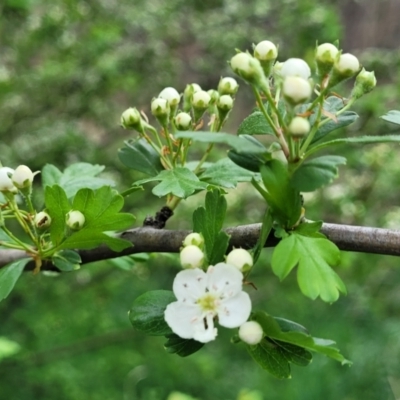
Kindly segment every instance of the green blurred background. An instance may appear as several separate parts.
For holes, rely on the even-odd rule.
[[[116,151],[131,134],[118,126],[120,112],[133,105],[149,113],[150,100],[166,86],[173,86],[182,91],[187,83],[197,82],[206,89],[215,88],[221,75],[231,75],[226,62],[234,53],[234,48],[249,49],[252,43],[267,39],[279,44],[280,58],[303,57],[311,63],[315,44],[339,39],[344,51],[356,54],[368,70],[376,70],[378,88],[356,104],[360,119],[341,135],[400,133],[398,128],[379,119],[387,110],[400,108],[399,2],[395,0],[353,1],[283,0],[279,2],[267,0],[168,0],[1,0],[0,9],[0,156],[3,165],[14,167],[22,163],[37,171],[49,162],[62,169],[77,160],[106,165],[106,175],[116,180],[120,190],[126,189],[137,175],[123,167],[116,157]],[[56,277],[24,275],[11,295],[0,304],[0,400],[50,399],[69,400],[93,399],[154,400],[216,399],[239,400],[309,399],[378,400],[400,398],[400,260],[395,257],[345,253],[339,271],[350,293],[332,305],[311,301],[299,294],[294,274],[281,284],[271,272],[269,265],[270,250],[265,252],[252,278],[259,290],[252,293],[253,303],[271,314],[294,320],[306,326],[314,336],[334,339],[354,365],[349,369],[319,355],[308,368],[294,367],[292,380],[278,381],[253,363],[242,346],[229,344],[230,332],[220,329],[219,340],[186,359],[164,353],[162,339],[147,337],[131,329],[126,313],[135,297],[148,290],[170,288],[178,268],[175,255],[151,255],[149,262],[119,265],[106,261],[86,266],[77,272]],[[400,182],[399,147],[386,145],[340,148],[349,161],[334,184],[306,199],[308,218],[340,223],[396,228],[400,226],[399,188]],[[258,221],[263,212],[262,202],[248,186],[242,185],[228,196],[230,211],[227,226]],[[138,216],[138,226],[147,214],[153,214],[164,203],[152,198],[149,189],[127,198],[127,210]],[[254,105],[249,88],[242,84],[228,131],[235,132],[235,127]],[[190,213],[204,198],[198,194],[178,209],[168,228],[190,228]],[[350,88],[343,86],[338,92],[346,94]]]

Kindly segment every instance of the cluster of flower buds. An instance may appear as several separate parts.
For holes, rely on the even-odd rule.
[[[13,194],[19,191],[26,195],[26,194],[30,193],[34,177],[36,173],[33,173],[30,168],[24,165],[19,165],[15,170],[11,168],[7,167],[0,167],[0,192]]]

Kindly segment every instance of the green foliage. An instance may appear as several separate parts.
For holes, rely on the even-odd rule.
[[[68,272],[76,270],[80,268],[80,264],[82,261],[80,255],[76,252],[72,250],[66,249],[67,250],[62,250],[55,253],[52,257],[52,262],[59,270],[64,272]]]
[[[271,127],[267,122],[264,115],[261,111],[255,111],[243,120],[243,121],[239,126],[237,133],[238,135],[242,135],[246,134],[246,135],[269,134],[273,134],[273,131]]]
[[[178,356],[182,357],[186,357],[196,352],[201,349],[204,345],[204,343],[199,342],[192,339],[183,339],[178,336],[174,334],[167,334],[167,341],[164,345],[165,349],[168,353],[180,355]]]
[[[4,299],[9,295],[23,271],[25,266],[32,259],[28,258],[24,258],[19,260],[18,260],[8,264],[0,269],[0,301]]]
[[[394,123],[395,124],[400,125],[400,111],[396,110],[392,110],[383,116],[381,116],[382,119],[388,122]]]
[[[205,207],[198,207],[193,213],[193,231],[202,234],[204,241],[205,252],[209,265],[214,265],[219,262],[222,262],[227,249],[230,236],[226,233],[221,231],[225,217],[227,206],[225,198],[221,192],[217,190],[207,192],[205,203]]]

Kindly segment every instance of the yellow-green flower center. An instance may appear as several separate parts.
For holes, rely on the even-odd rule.
[[[216,299],[215,295],[211,294],[212,293],[208,293],[202,297],[198,299],[197,304],[201,307],[202,311],[206,312],[207,311],[215,311],[216,307]]]

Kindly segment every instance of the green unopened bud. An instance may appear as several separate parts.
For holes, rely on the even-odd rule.
[[[180,99],[180,95],[176,89],[172,87],[167,87],[161,91],[158,97],[167,100],[168,103],[170,107],[179,105]]]
[[[357,58],[351,54],[347,53],[339,56],[335,61],[329,82],[328,86],[331,88],[343,81],[356,75],[360,70],[360,64]]]
[[[232,57],[230,61],[230,65],[233,71],[246,81],[257,86],[261,84],[265,78],[262,66],[261,67],[260,61],[253,57],[248,53],[241,52]]]
[[[14,174],[14,170],[8,167],[1,167],[0,170],[0,191],[5,193],[6,192],[17,193],[18,190],[14,185],[10,177]]]
[[[198,233],[194,232],[186,236],[183,242],[183,246],[186,247],[190,245],[192,245],[202,248],[204,244],[204,239],[202,235]]]
[[[185,131],[190,129],[192,124],[192,118],[189,113],[181,112],[175,116],[174,120],[176,128],[181,131]]]
[[[15,170],[12,176],[12,180],[14,185],[19,189],[29,188],[32,184],[34,176],[34,175],[30,168],[24,165],[19,165]]]
[[[51,224],[51,218],[49,214],[43,211],[37,213],[34,218],[34,222],[35,226],[39,229],[43,229],[48,228]]]
[[[83,214],[80,211],[76,210],[72,210],[67,213],[66,218],[66,223],[68,227],[74,230],[80,230],[83,226],[85,222],[85,218]]]
[[[136,130],[140,132],[142,132],[142,123],[140,112],[135,108],[129,108],[123,112],[121,116],[121,126],[125,129],[131,129]]]
[[[310,124],[308,120],[308,119],[301,117],[297,116],[293,118],[288,127],[289,134],[296,139],[301,138],[308,134],[310,130]]]
[[[184,268],[201,268],[204,260],[204,254],[200,248],[194,245],[189,245],[185,247],[184,247],[180,253],[180,260],[183,267]]]
[[[318,75],[322,78],[329,74],[339,54],[337,47],[330,43],[325,43],[317,46],[315,53],[315,58],[317,66],[317,71]]]
[[[218,86],[218,91],[220,95],[232,95],[232,96],[236,94],[239,88],[239,86],[237,82],[234,78],[229,77],[225,77],[220,79]]]
[[[211,96],[206,92],[202,90],[201,90],[194,93],[192,99],[192,104],[193,108],[198,109],[204,110],[208,107],[211,100]]]
[[[200,86],[196,83],[192,83],[187,85],[184,91],[183,98],[183,109],[185,112],[189,112],[191,110],[192,106],[192,98],[194,93],[202,90]]]
[[[240,339],[244,342],[250,345],[255,345],[259,343],[263,339],[264,335],[263,329],[259,323],[255,321],[248,321],[246,322],[240,326],[238,334]]]
[[[249,270],[253,265],[253,259],[250,253],[247,251],[243,249],[234,249],[227,255],[226,259],[226,263],[235,267],[239,269],[240,271],[245,272]]]
[[[259,60],[264,71],[265,76],[269,77],[271,74],[274,62],[276,60],[278,53],[277,46],[276,48],[275,44],[267,40],[260,42],[254,47],[254,57]]]
[[[210,98],[209,106],[214,106],[217,102],[220,96],[219,92],[217,90],[211,89],[206,92],[210,95],[211,100]]]
[[[287,102],[293,106],[303,103],[311,96],[312,90],[310,83],[306,80],[300,77],[296,76],[290,76],[285,78],[282,89],[283,94]]]
[[[311,72],[310,68],[307,63],[303,60],[298,58],[291,58],[284,62],[280,72],[283,78],[290,77],[300,77],[306,80],[311,76]]]
[[[221,95],[217,102],[217,107],[223,111],[230,111],[233,107],[234,100],[233,99],[230,95]]]
[[[168,122],[170,112],[170,108],[169,104],[167,100],[162,98],[155,98],[152,100],[151,107],[151,111],[154,116],[155,116],[161,125],[161,126],[165,126]]]
[[[373,90],[376,85],[377,81],[375,75],[373,71],[369,72],[367,71],[363,68],[359,74],[357,75],[352,93],[352,97],[356,98],[357,99]]]

